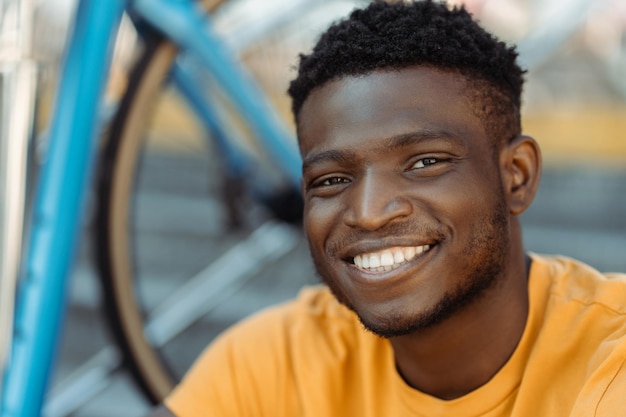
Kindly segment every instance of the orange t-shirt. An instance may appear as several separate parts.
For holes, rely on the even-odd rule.
[[[229,330],[206,350],[182,382],[166,401],[166,406],[179,417],[265,416],[270,417],[390,416],[459,417],[495,416],[534,417],[594,416],[609,417],[626,416],[626,274],[604,275],[581,263],[567,258],[532,255],[533,260],[529,280],[530,313],[522,338],[512,357],[490,381],[466,395],[453,400],[442,400],[417,391],[406,384],[396,371],[393,352],[389,342],[366,331],[353,313],[338,303],[325,287],[306,288],[296,300],[261,312]]]

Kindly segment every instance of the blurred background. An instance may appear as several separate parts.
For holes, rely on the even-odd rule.
[[[522,64],[528,69],[523,105],[523,131],[537,139],[543,150],[544,170],[541,187],[532,208],[522,217],[528,251],[565,254],[585,261],[602,271],[626,271],[626,50],[626,0],[601,1],[557,0],[456,0],[449,3],[464,4],[490,30],[505,41],[519,44]],[[136,286],[148,311],[155,308],[188,279],[204,269],[208,260],[243,240],[273,216],[266,208],[253,203],[243,191],[235,205],[221,197],[224,181],[205,132],[174,90],[163,88],[146,131],[145,157],[134,181],[137,195],[131,220],[135,251]],[[92,196],[72,280],[71,301],[47,407],[46,416],[142,416],[151,407],[120,362],[120,357],[104,318],[102,291],[94,259],[92,215],[97,198]],[[214,14],[216,28],[266,90],[289,127],[293,129],[286,92],[299,53],[309,50],[320,31],[364,1],[231,0]],[[307,254],[307,249],[297,224],[279,259],[268,262],[231,292],[225,293],[207,315],[162,349],[175,374],[182,375],[199,352],[222,328],[259,309],[293,296],[301,286],[317,282]],[[45,131],[76,4],[74,0],[35,1],[34,55],[40,67],[37,106],[35,153],[45,155]],[[128,87],[129,71],[145,47],[127,18],[120,29],[107,95],[110,114]],[[12,28],[17,1],[2,1],[0,61],[10,59],[6,51],[16,35]],[[258,22],[273,21],[271,31]],[[102,141],[106,141],[107,127],[104,123]]]

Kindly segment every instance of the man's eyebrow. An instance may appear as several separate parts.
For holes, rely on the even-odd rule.
[[[313,165],[324,162],[330,162],[345,163],[349,161],[353,161],[354,159],[358,158],[356,152],[344,150],[336,150],[326,150],[314,153],[306,156],[303,160],[303,170]]]
[[[454,145],[458,145],[463,143],[461,139],[457,136],[443,131],[422,130],[403,134],[381,139],[377,147],[379,151],[396,149],[411,146],[421,142],[432,140],[444,141]],[[353,151],[345,150],[329,149],[331,150],[325,150],[308,155],[303,159],[303,170],[318,163],[327,162],[345,163],[359,159],[358,153]]]
[[[381,149],[396,149],[413,145],[422,142],[434,140],[443,141],[447,142],[453,145],[461,145],[463,142],[458,136],[444,131],[424,130],[413,132],[390,137],[382,140],[379,146]]]

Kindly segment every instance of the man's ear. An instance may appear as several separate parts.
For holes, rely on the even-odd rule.
[[[505,146],[501,155],[502,179],[510,213],[516,215],[523,213],[530,205],[533,200],[539,185],[542,165],[540,148],[535,140],[528,136],[518,136],[511,142]]]

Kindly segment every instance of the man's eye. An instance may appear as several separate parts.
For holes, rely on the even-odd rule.
[[[347,183],[349,181],[345,178],[339,177],[330,177],[316,183],[315,186],[319,187],[320,186],[331,186],[339,184]]]
[[[416,169],[423,168],[433,165],[441,161],[437,158],[431,157],[427,158],[423,158],[418,160],[412,167],[412,169]]]

